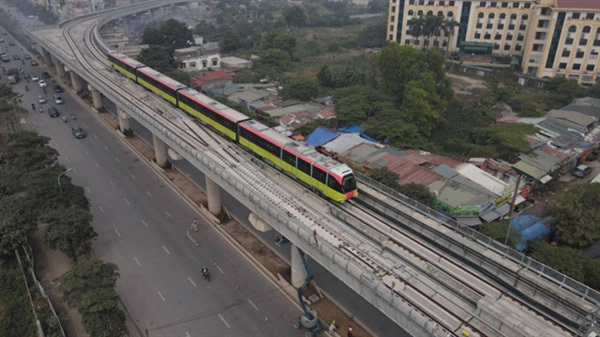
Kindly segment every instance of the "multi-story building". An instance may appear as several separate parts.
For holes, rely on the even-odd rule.
[[[600,0],[523,0],[501,1],[429,0],[390,0],[387,35],[387,40],[420,48],[439,48],[457,52],[463,42],[478,42],[492,44],[492,55],[512,57],[521,59],[523,73],[541,78],[562,75],[586,84],[591,84],[599,80],[600,68]],[[443,15],[446,19],[456,21],[457,26],[447,31],[441,30],[438,36],[413,36],[409,20],[428,15]]]

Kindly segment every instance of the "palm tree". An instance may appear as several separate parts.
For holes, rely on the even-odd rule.
[[[446,55],[450,54],[449,53],[449,49],[451,38],[454,32],[454,28],[460,25],[458,22],[452,19],[444,19],[441,25],[441,29],[444,33],[444,36],[446,40]]]
[[[444,19],[443,15],[439,15],[427,14],[424,19],[424,34],[428,40],[433,36],[438,36],[440,32],[441,24],[442,23]]]
[[[410,32],[410,33],[414,38],[414,43],[416,46],[416,42],[420,36],[424,35],[424,26],[425,22],[424,18],[422,16],[418,17],[414,17],[407,21],[407,24],[409,28]]]

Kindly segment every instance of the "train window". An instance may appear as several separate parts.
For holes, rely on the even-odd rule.
[[[282,159],[287,163],[295,167],[296,165],[296,156],[285,150],[284,150],[282,155]]]
[[[325,183],[325,181],[327,173],[322,170],[318,168],[313,166],[313,178],[314,178],[320,182]]]
[[[334,190],[338,192],[342,193],[342,187],[333,176],[329,175],[328,180],[328,186]]]
[[[349,175],[344,176],[343,181],[343,192],[346,193],[352,191],[356,189],[356,182],[353,175],[351,174]]]
[[[299,158],[298,161],[298,169],[303,172],[309,175],[311,174],[311,165],[303,159]]]

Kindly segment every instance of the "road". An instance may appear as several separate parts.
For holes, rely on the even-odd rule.
[[[43,105],[44,113],[32,112],[30,107],[32,103],[39,105],[36,100],[37,95],[43,95],[42,89],[35,83],[22,80],[12,87],[15,91],[25,93],[21,106],[29,110],[24,118],[42,134],[51,138],[50,145],[60,151],[60,163],[75,170],[69,174],[75,184],[83,186],[90,201],[94,220],[93,225],[99,236],[93,245],[94,254],[100,258],[118,264],[121,276],[117,284],[117,289],[125,305],[141,331],[148,328],[150,336],[301,336],[303,332],[294,329],[290,322],[300,314],[298,307],[284,296],[275,286],[202,219],[199,232],[193,234],[200,244],[196,248],[186,236],[186,230],[197,214],[143,162],[97,120],[78,99],[66,92],[61,94],[66,103],[56,106],[62,115],[75,115],[77,119],[65,123],[59,118],[50,118],[46,109],[54,105],[51,99],[52,83],[48,78],[49,87],[45,96],[49,103]],[[44,69],[19,61],[12,61],[3,65],[10,67],[23,67],[25,71],[39,76]],[[86,131],[87,137],[80,140],[74,138],[70,130],[71,125],[78,125]],[[205,265],[211,270],[212,282],[205,281],[199,271]],[[19,46],[9,47],[10,55],[25,53]],[[29,85],[29,93],[24,90],[24,85]]]

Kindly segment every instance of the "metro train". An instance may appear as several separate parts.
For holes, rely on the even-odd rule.
[[[116,71],[156,94],[219,132],[232,141],[236,142],[254,154],[270,162],[277,167],[287,172],[328,198],[340,202],[356,197],[358,193],[353,172],[347,165],[336,161],[332,158],[317,152],[314,148],[293,140],[279,133],[263,124],[196,91],[125,55],[110,52],[108,56],[109,65]]]

